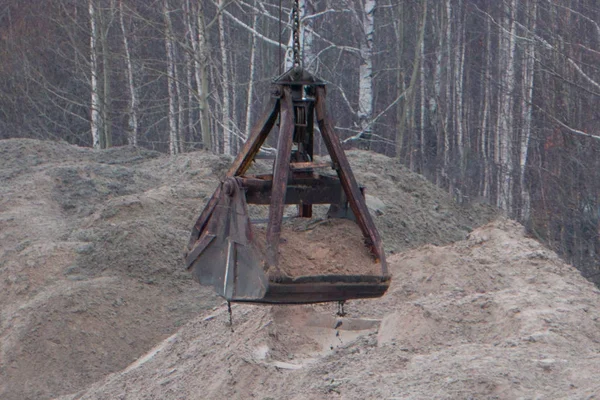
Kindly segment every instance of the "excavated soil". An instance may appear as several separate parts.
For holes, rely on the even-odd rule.
[[[382,275],[381,264],[376,264],[364,242],[362,232],[355,222],[343,219],[294,219],[283,223],[279,247],[279,268],[282,273],[288,276],[293,277],[312,275]],[[255,242],[260,250],[265,254],[266,238],[266,229],[263,225],[255,228]]]
[[[65,396],[60,400],[118,399],[291,399],[596,399],[600,391],[600,384],[596,378],[600,370],[600,291],[538,242],[526,237],[524,228],[515,222],[500,219],[471,233],[468,239],[443,247],[429,245],[390,257],[389,262],[394,278],[387,294],[382,299],[349,302],[346,317],[336,316],[332,305],[304,306],[263,306],[233,305],[233,327],[224,304],[188,323],[126,369],[111,375],[76,394]]]
[[[192,225],[232,160],[199,151],[171,158],[152,151],[126,147],[100,151],[76,147],[63,143],[13,139],[0,141],[0,349],[0,399],[46,399],[81,391],[111,374],[129,367],[126,377],[155,358],[147,354],[157,343],[177,343],[189,348],[194,357],[213,357],[217,361],[245,357],[258,372],[267,370],[275,376],[291,364],[284,356],[289,345],[308,352],[356,340],[362,344],[364,332],[374,332],[374,322],[355,320],[356,330],[331,330],[331,314],[314,316],[310,307],[304,320],[296,309],[282,307],[273,315],[269,308],[233,307],[237,335],[248,332],[244,339],[229,333],[223,308],[217,308],[213,318],[204,313],[223,302],[208,288],[199,286],[182,267],[182,255]],[[398,165],[393,159],[360,151],[348,153],[358,180],[366,185],[371,209],[389,254],[431,243],[443,244],[466,238],[471,230],[494,217],[494,210],[482,205],[459,207],[445,193]],[[231,376],[221,365],[191,365],[185,376],[211,379],[217,395],[201,395],[198,384],[191,385],[189,395],[174,395],[167,383],[150,398],[217,398],[238,388],[222,382],[225,375],[238,385],[252,381],[253,371],[244,378]],[[91,398],[135,398],[138,394],[124,395],[135,382],[155,392],[154,383],[141,376],[134,380],[124,379],[121,388],[108,394],[86,395]],[[263,340],[265,346],[232,356],[238,339],[250,343]],[[168,366],[157,367],[156,374],[167,374],[185,364],[179,357],[187,357],[182,349]],[[272,336],[252,336],[261,319],[275,330]],[[311,341],[305,344],[304,330],[294,332],[295,327],[311,324]],[[377,310],[376,303],[355,302],[347,306]],[[271,367],[271,354],[281,354],[279,367]],[[261,378],[276,389],[280,382]],[[297,338],[278,342],[277,336]],[[294,324],[286,322],[291,318],[299,318]],[[253,360],[264,356],[257,366]]]

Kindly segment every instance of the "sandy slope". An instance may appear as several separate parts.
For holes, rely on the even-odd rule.
[[[445,247],[427,246],[392,257],[389,261],[395,278],[388,294],[380,300],[351,302],[347,307],[351,314],[344,318],[336,317],[332,306],[297,307],[234,306],[234,333],[228,325],[228,316],[223,306],[190,322],[125,371],[113,374],[82,392],[64,399],[365,399],[594,399],[600,394],[600,292],[573,268],[560,261],[555,254],[525,236],[522,226],[510,221],[499,220],[472,232],[468,239]]]
[[[171,158],[152,151],[125,147],[99,151],[52,142],[12,139],[0,141],[0,324],[0,399],[45,399],[81,390],[112,372],[122,370],[186,323],[221,302],[211,291],[196,284],[182,268],[181,252],[187,242],[189,229],[232,159],[198,152]],[[465,208],[457,206],[445,193],[386,157],[363,151],[354,151],[348,155],[359,180],[367,186],[367,192],[383,201],[375,218],[388,250],[397,252],[427,243],[443,244],[464,238],[473,226],[478,226],[492,216],[493,210],[481,206]],[[236,321],[243,325],[243,311],[236,311]],[[219,323],[223,317],[219,314],[211,324]]]

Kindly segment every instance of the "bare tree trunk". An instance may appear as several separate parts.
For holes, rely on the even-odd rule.
[[[397,83],[396,94],[399,99],[405,91],[405,80],[404,71],[402,67],[402,59],[404,51],[404,18],[403,14],[404,8],[402,1],[398,5],[398,14],[395,19],[394,24],[394,29],[396,34],[395,43],[396,41],[397,61],[397,77],[396,75]],[[404,104],[407,100],[404,98],[399,100],[396,117],[397,123],[395,142],[395,149],[396,157],[400,158],[403,156],[404,144],[404,132],[401,128],[405,117]]]
[[[456,17],[454,18],[457,22],[455,35],[457,47],[454,56],[454,97],[453,101],[454,109],[454,118],[457,141],[458,157],[457,164],[459,168],[457,172],[457,181],[455,185],[455,191],[453,194],[458,202],[462,202],[466,189],[465,177],[467,161],[465,157],[465,153],[466,141],[468,141],[468,135],[465,135],[464,116],[464,98],[463,94],[464,74],[464,58],[465,54],[464,25],[463,19],[464,15],[464,11],[462,7],[462,0],[458,0],[455,10]]]
[[[435,67],[433,81],[434,92],[433,97],[430,101],[430,120],[436,131],[436,169],[435,176],[436,184],[442,185],[442,176],[441,172],[445,167],[443,163],[444,156],[444,148],[442,144],[444,141],[444,136],[443,122],[441,118],[439,107],[439,101],[441,94],[442,68],[442,62],[444,50],[444,35],[442,34],[443,28],[443,14],[442,9],[443,5],[438,2],[432,9],[434,21],[432,28],[438,36],[438,41],[436,49]]]
[[[187,134],[188,139],[192,148],[193,148],[196,138],[194,126],[194,115],[193,80],[193,70],[192,59],[188,51],[184,51],[185,65],[186,78],[187,92],[187,118],[188,116],[187,128],[184,132],[184,136]]]
[[[111,90],[111,79],[110,74],[111,64],[108,37],[110,26],[112,19],[112,15],[106,15],[107,10],[101,10],[100,14],[101,28],[102,32],[100,36],[102,51],[103,84],[102,103],[103,134],[101,137],[101,143],[103,148],[108,148],[112,147],[112,132],[111,111],[112,107]],[[111,0],[111,6],[110,13],[112,14],[114,9],[113,6],[114,0]]]
[[[521,134],[519,158],[519,166],[520,170],[519,183],[521,195],[521,199],[520,217],[524,220],[529,219],[531,205],[530,196],[525,184],[525,173],[527,164],[529,143],[531,136],[534,75],[535,58],[536,56],[534,43],[529,42],[525,44],[525,53],[523,57],[522,68],[523,72],[522,99],[522,118],[523,128]],[[535,33],[537,24],[537,1],[529,1],[527,20],[531,31]]]
[[[185,4],[186,10],[186,21],[190,35],[190,40],[192,45],[194,66],[194,72],[197,88],[196,94],[200,115],[200,127],[202,138],[204,148],[210,151],[214,151],[210,124],[208,96],[208,72],[207,68],[209,59],[208,40],[208,34],[204,20],[203,1],[195,2],[198,8],[195,12],[195,18],[191,18],[194,10],[191,0],[186,0]]]
[[[175,70],[173,48],[172,26],[170,16],[170,9],[168,0],[164,0],[163,7],[164,5],[165,33],[165,47],[167,58],[167,81],[169,101],[168,115],[169,127],[169,150],[171,155],[175,155],[178,153],[177,136],[176,102],[175,74]]]
[[[502,41],[501,52],[501,59],[505,60],[503,79],[499,104],[499,128],[498,132],[499,140],[499,155],[500,177],[498,181],[498,206],[503,209],[510,215],[513,213],[513,200],[512,195],[513,185],[512,181],[513,177],[512,142],[514,116],[513,112],[515,81],[515,60],[516,38],[516,23],[515,23],[517,4],[517,0],[511,0],[511,4],[505,3],[505,16],[503,24],[508,31],[502,31],[501,36],[505,37]]]
[[[208,76],[208,71],[209,55],[207,31],[205,28],[203,15],[199,11],[198,18],[200,24],[198,28],[198,35],[199,39],[198,44],[198,53],[200,61],[200,81],[197,82],[198,87],[200,116],[200,121],[204,148],[210,151],[215,151],[212,138],[212,134],[210,126],[210,111],[208,99],[209,95]]]
[[[427,1],[423,2],[422,18],[419,33],[415,47],[414,55],[413,68],[409,85],[405,98],[403,115],[398,128],[399,132],[412,131],[414,128],[414,102],[416,90],[416,84],[420,69],[421,44],[424,40],[427,14]],[[414,169],[415,164],[414,159],[414,155],[411,153],[409,161],[411,169]]]
[[[491,93],[490,95],[491,73],[491,21],[488,17],[486,24],[486,62],[483,83],[484,86],[482,120],[480,136],[480,149],[483,166],[483,178],[481,194],[484,198],[488,199],[490,195],[491,176],[489,155],[490,145],[490,132],[489,128]]]
[[[360,122],[362,132],[368,137],[372,130],[371,122],[373,115],[373,47],[374,25],[374,15],[376,4],[376,0],[365,0],[362,21],[364,37],[361,41],[360,49],[361,63],[359,69],[359,88],[358,115]]]
[[[175,88],[177,100],[177,116],[178,118],[176,134],[176,144],[178,148],[178,153],[184,153],[184,148],[183,131],[185,115],[184,107],[185,103],[179,75],[179,69],[176,60],[178,59],[176,50],[174,45],[172,46],[174,63],[173,68],[174,74]]]
[[[124,21],[124,13],[123,0],[119,0],[119,8],[120,24],[122,32],[125,55],[125,60],[127,68],[127,78],[129,90],[128,134],[128,143],[133,146],[137,146],[138,128],[138,107],[137,92],[133,72],[133,67],[130,48]]]
[[[454,110],[455,126],[457,138],[457,147],[459,156],[460,174],[461,176],[463,173],[465,143],[463,120],[463,65],[465,47],[464,46],[462,15],[462,0],[458,0],[456,11],[456,15],[454,19],[457,21],[455,36],[457,45],[454,54],[454,88],[455,86],[453,105],[454,103]]]
[[[97,45],[98,37],[97,19],[94,0],[88,0],[88,8],[90,20],[90,26],[91,30],[90,35],[90,50],[91,84],[91,125],[92,143],[94,149],[101,149],[101,142],[100,138],[102,130],[101,109],[101,105],[98,80],[98,49]]]
[[[448,66],[446,73],[446,90],[445,99],[446,103],[443,127],[444,133],[444,159],[442,171],[442,176],[450,185],[449,190],[452,191],[451,185],[452,183],[448,176],[448,170],[450,166],[450,157],[451,151],[449,129],[450,129],[449,122],[451,112],[452,98],[452,72],[451,63],[447,62]],[[452,5],[451,0],[446,0],[446,52],[449,61],[452,53]]]
[[[420,154],[420,170],[419,172],[423,174],[425,171],[426,154],[425,153],[426,142],[425,135],[425,125],[426,107],[425,94],[426,90],[425,71],[425,40],[421,40],[419,48],[420,54],[420,102],[420,138],[419,142]],[[429,0],[424,0],[425,4]],[[424,25],[426,22],[426,17],[424,20]]]
[[[223,150],[224,154],[232,154],[231,135],[231,130],[230,95],[230,85],[229,62],[227,50],[223,14],[219,13],[218,19],[219,31],[219,38],[221,55],[222,69],[222,90],[223,94],[222,105],[223,146]],[[220,0],[218,8],[223,9],[225,0]]]
[[[250,137],[251,130],[252,126],[253,108],[254,84],[256,64],[257,52],[256,50],[257,46],[257,39],[256,34],[252,33],[251,48],[250,59],[248,88],[247,95],[246,108],[245,127],[244,131],[246,138]],[[258,17],[258,13],[257,12],[253,15],[252,28],[256,29]],[[256,0],[255,0],[254,4],[256,5]]]

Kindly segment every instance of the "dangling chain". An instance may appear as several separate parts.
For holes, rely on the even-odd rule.
[[[299,0],[294,0],[293,17],[293,59],[294,67],[301,67],[300,44],[300,33],[301,35],[300,26],[300,9]]]

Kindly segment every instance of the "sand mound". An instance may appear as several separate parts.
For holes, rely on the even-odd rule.
[[[189,323],[141,360],[124,371],[110,376],[81,393],[62,399],[146,399],[150,398],[273,399],[377,398],[446,399],[484,398],[592,398],[600,392],[600,385],[594,377],[600,369],[600,292],[573,268],[561,262],[556,255],[524,235],[524,229],[513,221],[500,220],[473,232],[468,239],[445,247],[428,246],[389,258],[394,277],[390,291],[380,300],[356,301],[348,304],[349,317],[336,317],[332,306],[273,307],[234,305],[232,333],[224,305]]]
[[[171,158],[152,151],[127,147],[98,151],[59,143],[22,139],[0,140],[0,319],[0,399],[44,399],[80,390],[111,373],[124,368],[200,313],[221,303],[210,288],[198,286],[182,268],[182,251],[187,243],[190,227],[231,162],[231,158],[197,152]],[[471,228],[490,217],[490,209],[458,207],[442,192],[416,175],[409,173],[388,158],[365,152],[351,152],[349,156],[358,179],[366,184],[369,193],[380,200],[374,217],[389,251],[396,251],[427,243],[446,243],[466,237]],[[336,331],[329,327],[324,337],[337,340]],[[424,221],[436,230],[424,231]],[[319,339],[314,346],[328,346]],[[236,310],[236,321],[243,321]]]
[[[126,148],[99,152],[58,143],[29,140],[0,140],[0,240],[0,395],[2,399],[42,399],[77,390],[111,372],[125,367],[200,311],[214,306],[219,300],[207,289],[199,287],[181,267],[181,250],[187,238],[190,222],[216,184],[215,175],[228,164],[216,156],[206,155],[168,159],[155,152]]]
[[[381,265],[375,263],[364,243],[363,236],[359,226],[354,221],[339,219],[317,219],[313,220],[296,219],[283,223],[279,248],[279,268],[286,276],[295,277],[313,275],[382,275]],[[255,228],[254,236],[257,247],[262,253],[266,255],[266,228],[264,225]]]

